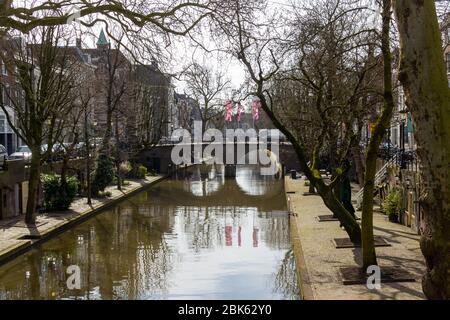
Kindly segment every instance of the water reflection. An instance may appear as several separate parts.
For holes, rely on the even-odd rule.
[[[0,299],[286,299],[297,298],[298,289],[289,239],[289,228],[283,192],[269,192],[275,190],[282,191],[282,182],[259,177],[253,168],[245,167],[239,168],[237,179],[225,180],[219,169],[208,167],[197,167],[181,173],[145,192],[53,239],[27,254],[0,268]],[[81,290],[68,290],[66,283],[67,277],[66,270],[69,265],[78,265],[81,270]],[[265,187],[269,197],[260,197]]]

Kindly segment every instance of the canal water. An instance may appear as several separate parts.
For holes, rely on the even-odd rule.
[[[299,299],[299,292],[289,234],[289,222],[282,180],[261,176],[257,167],[238,167],[236,178],[225,179],[223,167],[199,166],[178,173],[173,177],[60,235],[46,242],[24,255],[0,267],[0,299],[269,299]],[[73,288],[77,283],[68,271],[68,267],[70,272],[79,271],[80,289]]]

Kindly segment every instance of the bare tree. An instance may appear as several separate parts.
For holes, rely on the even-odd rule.
[[[38,192],[42,160],[49,156],[63,129],[64,123],[63,119],[70,109],[73,98],[73,81],[74,75],[71,67],[73,63],[66,49],[57,47],[58,40],[62,39],[61,29],[53,27],[43,27],[35,30],[26,37],[28,44],[24,45],[21,41],[10,41],[11,45],[6,56],[2,58],[9,66],[10,70],[15,70],[15,76],[18,80],[18,85],[15,89],[15,95],[10,97],[11,105],[18,122],[14,123],[9,115],[3,102],[0,105],[5,112],[9,123],[14,132],[28,145],[32,152],[32,156],[29,181],[28,200],[25,220],[29,224],[34,224],[38,199]],[[43,151],[42,144],[47,143],[47,148]],[[6,89],[2,83],[2,91]]]
[[[354,243],[361,243],[361,230],[355,219],[343,205],[334,191],[349,169],[348,163],[343,160],[348,159],[352,146],[359,141],[358,132],[354,132],[354,120],[361,116],[358,110],[364,107],[360,103],[361,98],[367,94],[368,83],[365,82],[368,72],[373,66],[367,59],[369,43],[365,38],[372,31],[362,23],[363,9],[350,1],[321,2],[322,5],[315,5],[312,17],[308,12],[300,23],[295,25],[290,34],[286,25],[277,26],[276,21],[285,21],[279,18],[272,20],[263,20],[254,13],[259,11],[245,2],[235,0],[234,5],[234,14],[225,18],[216,17],[220,31],[226,34],[230,45],[228,49],[245,65],[254,89],[249,93],[259,98],[263,109],[276,127],[284,134],[293,145],[306,176],[317,189],[327,207],[338,217]],[[300,87],[295,93],[304,97],[299,100],[311,106],[309,112],[312,118],[299,118],[315,124],[310,128],[315,137],[304,135],[300,123],[295,123],[295,112],[302,113],[302,104],[294,102],[292,111],[286,112],[285,102],[275,99],[277,93],[273,84],[278,81],[290,81]],[[326,146],[335,154],[337,154],[333,179],[329,184],[321,177],[318,165],[320,150]],[[260,15],[267,17],[264,4]],[[336,124],[330,129],[330,123]],[[299,12],[306,8],[300,7]]]
[[[387,130],[389,129],[395,106],[393,91],[392,55],[390,43],[391,19],[392,15],[391,8],[391,0],[383,0],[381,5],[382,11],[382,24],[381,43],[383,62],[383,83],[384,91],[383,95],[384,99],[383,107],[374,127],[366,155],[366,164],[364,186],[364,191],[362,209],[362,236],[363,267],[365,271],[370,266],[377,265],[377,259],[375,250],[373,228],[373,212],[376,169],[378,155],[381,143]]]
[[[136,65],[135,68],[133,98],[135,106],[134,109],[136,115],[133,129],[136,133],[136,143],[135,154],[144,149],[150,149],[158,143],[164,134],[170,117],[169,112],[169,98],[171,82],[170,76],[163,73],[157,68],[156,63],[152,65]]]
[[[224,71],[219,69],[215,70],[211,67],[205,64],[202,65],[196,62],[194,62],[185,69],[184,76],[189,94],[199,103],[196,106],[199,110],[203,126],[203,130],[207,129],[211,122],[217,118],[223,112],[221,107],[222,105],[221,95],[228,87],[230,83],[230,80],[226,79]]]
[[[136,0],[125,3],[113,0],[98,1],[84,0],[77,1],[67,0],[47,1],[43,2],[38,0],[24,1],[14,4],[12,0],[5,0],[0,3],[1,18],[0,23],[0,28],[13,29],[25,33],[41,26],[55,26],[67,24],[72,19],[79,18],[81,23],[90,26],[104,17],[119,25],[125,30],[132,32],[149,25],[160,30],[165,33],[184,35],[194,28],[197,23],[210,14],[211,7],[215,5],[213,1],[196,2],[184,1],[148,1]],[[91,18],[87,21],[80,18]]]
[[[86,167],[87,189],[90,190],[90,178],[91,154],[89,136],[89,124],[92,120],[93,107],[92,103],[94,94],[91,85],[94,80],[94,71],[92,66],[87,64],[82,60],[72,57],[76,59],[72,67],[74,74],[74,97],[76,97],[72,104],[72,106],[63,119],[62,117],[63,128],[62,132],[58,139],[58,148],[62,158],[61,173],[61,197],[65,196],[70,159],[80,156],[84,156],[86,161]],[[91,199],[91,195],[87,192],[88,202],[90,205]],[[84,139],[84,150],[82,150],[82,142]]]
[[[121,112],[130,97],[131,91],[131,79],[132,65],[121,51],[121,43],[119,42],[115,48],[108,47],[101,50],[98,56],[98,66],[96,83],[99,87],[98,97],[103,103],[102,104],[105,110],[97,110],[105,115],[103,137],[103,146],[109,149],[113,132],[114,115]]]

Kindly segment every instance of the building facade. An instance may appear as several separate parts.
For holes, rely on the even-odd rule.
[[[2,53],[0,57],[0,62],[1,104],[5,107],[0,109],[0,144],[6,147],[8,154],[14,153],[19,145],[20,144],[20,140],[17,135],[12,129],[8,121],[8,117],[15,124],[17,120],[13,108],[13,100],[17,93],[18,88],[14,70],[10,70],[11,66],[2,59],[7,57],[9,49],[14,41],[19,41],[15,39],[9,39],[0,41],[0,49]]]
[[[174,99],[176,108],[173,114],[173,122],[176,123],[175,129],[184,129],[188,131],[192,134],[194,129],[194,121],[201,121],[201,115],[198,102],[194,99],[186,94],[174,93]]]

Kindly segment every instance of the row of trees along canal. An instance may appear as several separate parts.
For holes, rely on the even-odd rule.
[[[421,245],[427,264],[427,272],[423,280],[424,291],[428,298],[450,299],[450,202],[449,168],[450,162],[450,94],[445,70],[438,18],[434,1],[380,0],[371,3],[353,0],[305,1],[286,6],[285,10],[271,10],[266,2],[233,0],[221,1],[206,0],[172,6],[159,3],[157,10],[153,1],[145,6],[127,7],[115,1],[105,1],[104,5],[94,6],[85,1],[80,9],[81,25],[90,26],[98,19],[109,27],[124,30],[127,39],[156,50],[155,38],[170,43],[171,35],[187,36],[204,51],[217,50],[234,56],[246,67],[248,82],[242,95],[258,97],[265,112],[293,144],[305,174],[317,190],[326,205],[339,219],[352,240],[357,243],[362,243],[363,255],[362,267],[377,264],[373,238],[373,196],[376,155],[393,113],[395,79],[393,69],[399,64],[398,78],[405,89],[408,107],[413,116],[426,191],[421,201],[426,223]],[[27,33],[42,26],[64,25],[69,17],[67,2],[60,2],[43,7],[25,8],[11,8],[11,1],[2,1],[0,24],[4,31],[12,30]],[[361,228],[337,197],[336,188],[349,169],[348,162],[352,157],[358,170],[360,182],[365,188]],[[364,161],[359,158],[361,130],[366,118],[376,121]],[[332,183],[326,183],[318,172],[318,161],[324,153],[328,158],[333,174]],[[36,146],[36,137],[43,134],[43,126],[51,117],[52,112],[37,128],[31,129],[28,144]],[[206,43],[197,37],[208,27],[212,38]],[[27,213],[27,220],[32,221],[35,201],[31,201]],[[142,48],[124,48],[134,55],[142,53]],[[47,98],[29,103],[40,107]],[[30,188],[29,199],[35,199],[34,189]],[[29,123],[31,118],[26,117],[20,121]],[[243,98],[236,93],[235,100]],[[127,42],[120,38],[117,43]]]

